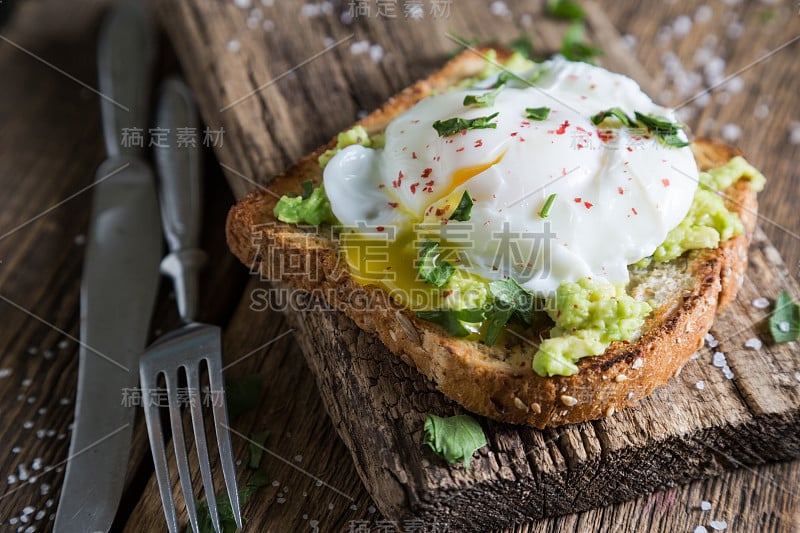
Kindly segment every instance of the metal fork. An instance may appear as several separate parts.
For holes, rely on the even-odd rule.
[[[161,262],[161,271],[173,279],[178,307],[184,326],[158,340],[150,346],[140,361],[140,376],[145,416],[160,494],[169,532],[178,533],[178,526],[171,485],[158,402],[151,401],[153,391],[158,392],[158,377],[163,374],[166,385],[172,438],[181,487],[193,532],[199,532],[198,521],[183,429],[181,403],[186,403],[187,396],[205,496],[215,531],[221,532],[200,398],[200,367],[203,362],[207,364],[217,442],[225,482],[236,524],[241,530],[242,522],[224,392],[221,358],[221,333],[219,327],[194,323],[197,306],[198,274],[206,255],[198,249],[201,204],[200,156],[198,147],[181,146],[177,144],[164,148],[155,146],[156,163],[161,182],[161,207],[164,232],[171,252]],[[177,79],[169,79],[162,85],[156,122],[158,127],[174,132],[184,128],[197,128],[197,119],[191,94],[187,86]],[[185,370],[187,390],[183,397],[178,391],[181,369]]]

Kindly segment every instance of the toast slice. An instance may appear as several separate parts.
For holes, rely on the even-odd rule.
[[[521,356],[532,356],[536,349],[519,339],[489,347],[479,342],[453,337],[444,328],[416,317],[414,313],[393,301],[383,289],[375,285],[362,285],[353,279],[328,228],[299,227],[281,223],[272,215],[279,196],[301,190],[301,182],[311,179],[316,187],[323,181],[317,157],[335,145],[335,138],[272,180],[268,191],[255,190],[236,204],[228,215],[226,231],[229,248],[242,262],[265,277],[322,296],[326,303],[345,313],[362,329],[377,336],[391,351],[437,384],[439,390],[469,410],[499,421],[543,428],[605,417],[636,402],[677,374],[703,342],[718,309],[733,300],[742,282],[747,262],[747,249],[756,219],[756,194],[742,178],[725,190],[726,206],[740,215],[746,232],[722,243],[717,249],[691,251],[673,261],[639,269],[632,267],[628,293],[657,302],[636,342],[613,342],[603,355],[582,358],[578,363],[579,372],[570,376],[543,377],[509,362]],[[371,134],[381,132],[392,119],[426,96],[444,90],[478,74],[486,64],[481,56],[467,50],[446,64],[440,71],[404,90],[359,123]],[[695,140],[691,146],[701,171],[722,165],[740,153],[732,147],[706,140]],[[497,48],[498,61],[508,58],[509,51]]]

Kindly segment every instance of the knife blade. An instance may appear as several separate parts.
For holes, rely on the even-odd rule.
[[[103,126],[108,157],[97,170],[90,223],[87,239],[81,287],[79,370],[74,425],[64,480],[54,527],[57,533],[108,531],[114,519],[124,485],[136,406],[124,401],[125,391],[135,391],[138,383],[138,360],[146,345],[148,330],[159,282],[159,264],[162,254],[159,210],[153,174],[147,164],[139,158],[143,147],[124,141],[125,132],[146,125],[150,67],[152,63],[152,42],[146,15],[140,7],[132,3],[118,4],[105,20],[99,41],[98,62]]]

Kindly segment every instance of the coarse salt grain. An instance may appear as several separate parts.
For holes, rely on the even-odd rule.
[[[47,513],[43,510],[39,510],[34,517],[35,520],[41,520],[46,514]]]
[[[781,321],[778,325],[778,329],[783,332],[789,332],[790,330],[790,326],[789,322],[785,321]]]
[[[697,8],[694,17],[695,22],[700,23],[704,23],[710,21],[713,16],[713,11],[711,7],[707,5],[702,5]]]
[[[351,54],[356,55],[364,54],[369,52],[370,46],[369,42],[366,40],[357,41],[352,43],[350,49]]]
[[[734,378],[734,374],[733,372],[728,365],[725,365],[722,369],[723,375],[729,380]]]
[[[238,7],[243,9],[251,7],[251,0],[234,0],[234,4]]]
[[[502,1],[498,0],[493,2],[490,6],[490,11],[493,15],[501,17],[508,17],[511,13],[506,3]]]
[[[32,383],[32,379],[28,378],[25,378],[21,383],[21,384],[23,387],[27,387],[31,385]]]
[[[712,363],[714,367],[722,368],[726,363],[726,357],[724,353],[718,351],[713,353],[713,358]]]
[[[371,58],[375,63],[380,62],[384,55],[384,50],[382,46],[377,44],[375,44],[369,47],[369,54]]]
[[[703,526],[701,525],[694,527],[693,533],[707,533],[707,529]]]
[[[705,341],[707,345],[711,348],[713,348],[717,347],[719,343],[718,342],[711,333],[707,333],[705,336]]]
[[[692,27],[692,22],[691,18],[685,15],[679,15],[673,22],[672,26],[673,34],[679,37],[684,36],[689,33]]]
[[[741,135],[741,128],[735,124],[730,123],[724,125],[721,129],[721,135],[726,141],[731,142],[738,140]]]
[[[752,305],[758,309],[764,309],[768,307],[769,307],[770,303],[768,299],[764,297],[760,297],[752,300]]]
[[[713,520],[708,524],[716,531],[721,531],[726,529],[727,527],[727,522],[723,520]]]
[[[8,368],[3,368],[5,369],[0,369],[0,378],[5,378],[11,375],[12,374],[12,370]]]
[[[367,509],[368,513],[373,514],[376,512],[376,508],[373,506],[369,506]]]
[[[33,423],[32,421],[27,421],[23,423],[23,427],[24,429],[28,429],[32,428],[34,424]]]
[[[763,344],[761,340],[756,337],[751,337],[745,341],[744,346],[755,350],[759,350],[761,349]]]
[[[635,359],[631,366],[631,368],[636,369],[638,369],[642,367],[644,362],[642,358],[638,358],[636,359]]]
[[[226,43],[226,48],[229,52],[234,53],[238,52],[241,48],[241,44],[238,40],[234,39],[231,40]]]
[[[698,390],[704,390],[705,386],[705,384],[703,380],[700,380],[696,382],[696,385],[695,385]]]

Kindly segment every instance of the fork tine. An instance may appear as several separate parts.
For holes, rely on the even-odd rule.
[[[211,517],[216,531],[220,532],[219,518],[217,512],[215,490],[210,465],[207,442],[203,419],[202,407],[198,401],[191,401],[190,405],[194,435],[205,495],[207,501],[211,512]],[[186,366],[187,380],[187,385],[190,391],[200,391],[199,371],[197,365]],[[213,500],[213,509],[210,505]]]
[[[239,529],[242,529],[242,522],[239,495],[237,486],[227,410],[227,405],[223,394],[220,401],[212,401],[215,428],[224,478],[235,521]],[[224,385],[220,357],[205,357],[208,367],[210,388],[212,392],[224,393]]]
[[[194,532],[199,533],[199,527],[197,521],[197,515],[192,487],[192,482],[188,462],[188,456],[186,450],[181,411],[177,390],[178,371],[180,367],[176,367],[171,375],[165,372],[168,397],[168,402],[173,443],[180,482],[190,523]],[[208,501],[210,510],[212,501]]]
[[[178,533],[178,526],[176,512],[172,496],[171,485],[165,450],[164,439],[159,412],[159,406],[150,402],[151,393],[156,387],[158,373],[151,373],[146,365],[142,365],[140,369],[140,376],[142,392],[142,402],[144,410],[153,460],[163,508],[168,527],[169,533]]]

